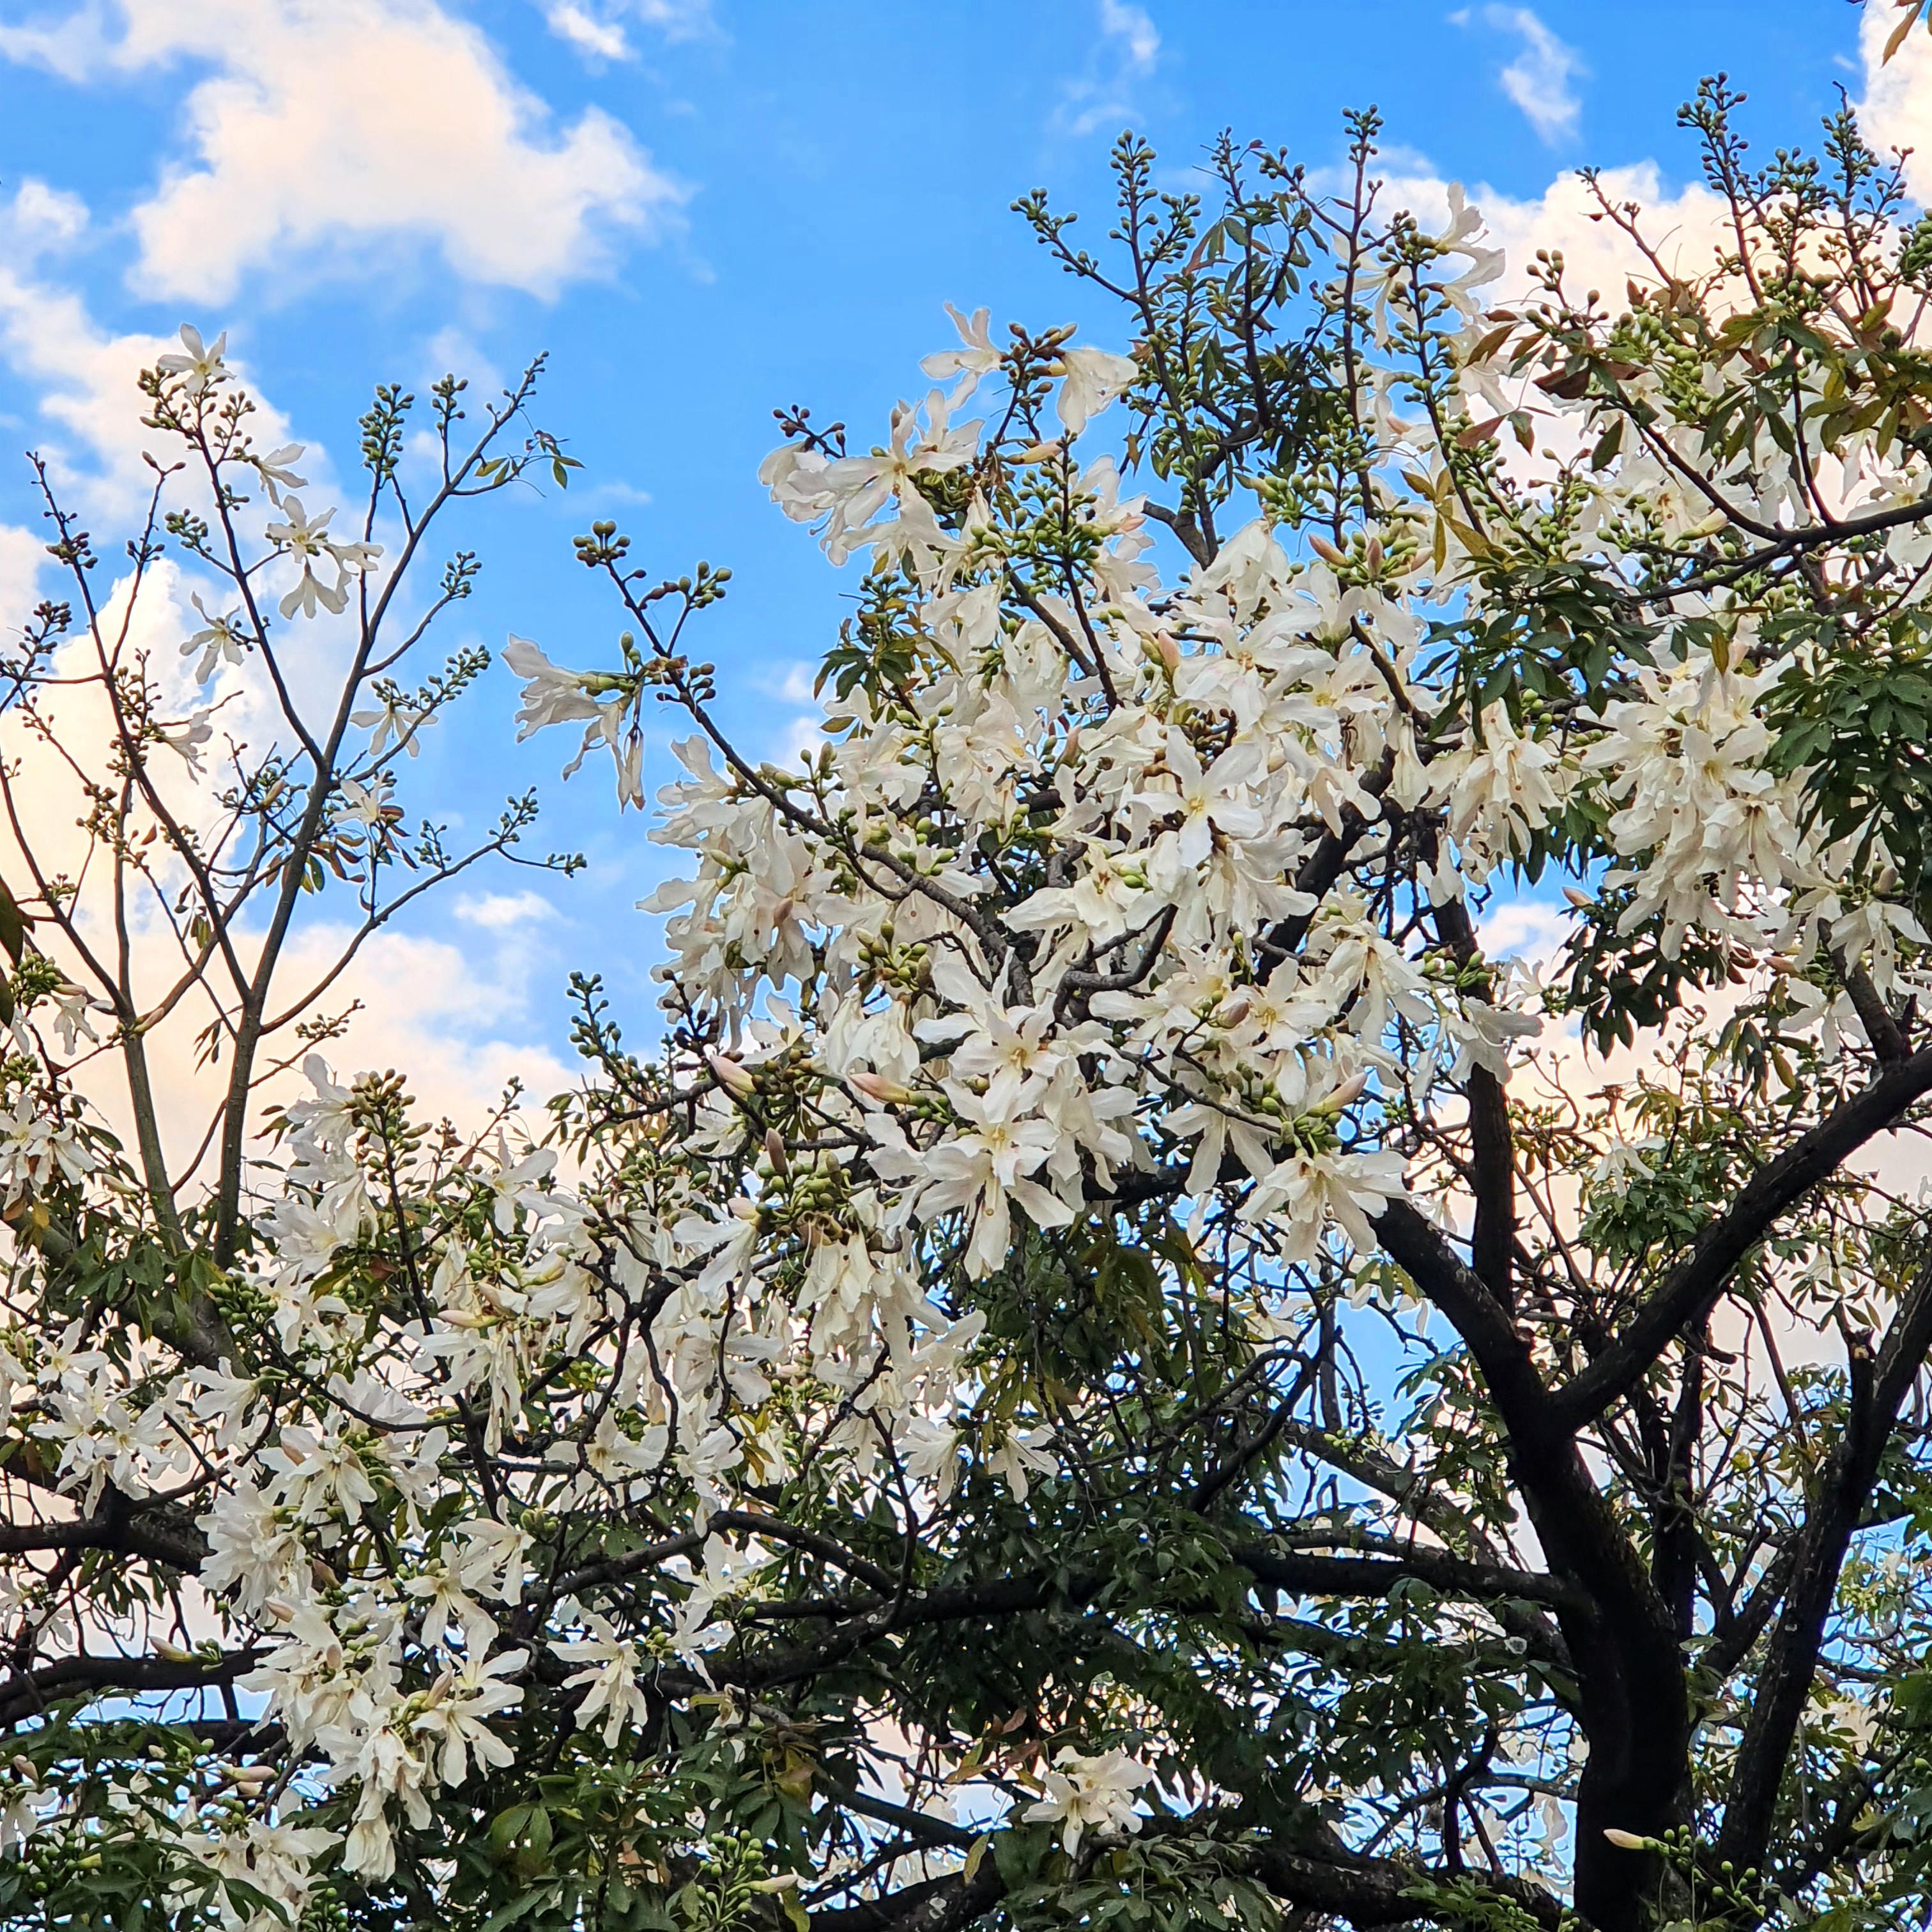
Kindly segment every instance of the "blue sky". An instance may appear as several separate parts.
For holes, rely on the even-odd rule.
[[[746,742],[763,752],[783,743],[851,585],[766,502],[754,476],[777,405],[801,400],[868,434],[918,382],[917,358],[950,338],[944,301],[1040,322],[1086,318],[1007,207],[1037,184],[1104,229],[1106,151],[1124,124],[1148,134],[1178,184],[1222,125],[1331,163],[1344,106],[1379,105],[1403,176],[1484,188],[1523,236],[1566,235],[1551,188],[1579,164],[1655,167],[1658,195],[1676,195],[1696,167],[1673,115],[1702,74],[1724,68],[1748,92],[1760,144],[1808,140],[1839,88],[1867,90],[1860,10],[1837,0],[1446,7],[1405,0],[1036,0],[948,8],[854,0],[838,8],[727,0],[0,0],[0,453],[34,446],[56,453],[98,532],[110,528],[130,448],[100,427],[124,408],[137,344],[190,319],[230,341],[295,432],[352,467],[354,418],[376,380],[422,385],[448,365],[487,382],[546,348],[553,370],[540,413],[586,466],[567,496],[493,506],[477,528],[488,574],[467,622],[494,648],[514,628],[573,664],[598,662],[620,626],[571,559],[568,538],[597,515],[620,520],[642,559],[674,575],[701,556],[734,569],[733,594],[702,632]],[[560,786],[560,744],[512,745],[513,684],[500,668],[464,726],[431,747],[406,803],[442,802],[479,821],[511,785],[542,787],[553,843],[586,849],[594,864],[572,886],[542,880],[552,915],[431,914],[424,926],[468,956],[488,994],[476,1014],[431,1013],[459,1054],[471,1036],[557,1046],[567,967],[600,968],[641,1021],[649,930],[632,904],[664,868],[635,815],[617,820],[602,770]],[[0,526],[32,524],[23,467],[0,454]],[[1932,77],[1892,101],[1888,128],[1932,128]],[[0,596],[19,598],[28,542],[0,530]],[[1112,322],[1093,316],[1093,340],[1120,346]],[[646,778],[662,782],[669,758],[654,745]]]

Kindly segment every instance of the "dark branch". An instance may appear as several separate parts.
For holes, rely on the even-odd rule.
[[[1719,1300],[1735,1270],[1778,1219],[1874,1136],[1896,1123],[1911,1105],[1932,1090],[1932,1046],[1886,1068],[1871,1083],[1757,1172],[1727,1210],[1696,1236],[1688,1254],[1640,1310],[1618,1339],[1552,1397],[1553,1408],[1565,1427],[1573,1431],[1597,1418],[1629,1391],[1679,1335],[1700,1324]]]

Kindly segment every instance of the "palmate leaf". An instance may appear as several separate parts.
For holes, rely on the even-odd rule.
[[[1698,992],[1738,982],[1741,975],[1729,944],[1695,931],[1682,935],[1675,952],[1666,950],[1664,915],[1654,914],[1626,932],[1623,924],[1634,896],[1634,887],[1606,890],[1580,911],[1558,964],[1556,1011],[1576,1017],[1599,1052],[1632,1044],[1640,1031],[1654,1030]]]
[[[1864,852],[1882,848],[1923,918],[1932,911],[1932,634],[1924,613],[1910,610],[1872,634],[1834,627],[1815,640],[1805,668],[1781,680],[1772,696],[1772,715],[1779,730],[1773,757],[1777,769],[1804,773],[1809,812],[1833,837],[1856,838]]]

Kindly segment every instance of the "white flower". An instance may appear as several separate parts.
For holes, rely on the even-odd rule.
[[[256,1379],[233,1376],[225,1358],[217,1370],[196,1370],[184,1385],[194,1391],[190,1408],[197,1420],[215,1423],[214,1446],[228,1450],[243,1437],[255,1420],[253,1412],[262,1387]]]
[[[1243,1221],[1270,1220],[1280,1233],[1280,1250],[1286,1260],[1312,1260],[1330,1220],[1338,1224],[1360,1252],[1372,1252],[1377,1244],[1370,1220],[1402,1194],[1402,1156],[1393,1150],[1360,1154],[1310,1153],[1298,1148],[1280,1160],[1251,1192],[1240,1211]]]
[[[358,1520],[364,1508],[377,1498],[362,1454],[348,1436],[336,1429],[290,1426],[281,1430],[279,1445],[264,1453],[262,1464],[273,1473],[277,1500],[300,1519],[319,1520],[336,1511],[350,1524]]]
[[[627,737],[620,734],[622,719],[632,700],[632,687],[614,675],[571,671],[554,664],[536,644],[512,634],[503,653],[505,662],[525,682],[517,716],[519,742],[551,724],[588,720],[578,752],[562,770],[566,779],[574,775],[592,746],[601,740],[609,747],[616,766],[620,803],[642,805],[642,732],[634,722]]]
[[[951,1496],[956,1484],[960,1465],[962,1443],[959,1432],[948,1424],[922,1416],[915,1416],[902,1426],[895,1441],[908,1476],[931,1488],[935,1502],[944,1504]],[[1019,1480],[1025,1480],[1023,1466]]]
[[[519,1524],[479,1517],[460,1522],[454,1532],[463,1546],[458,1571],[465,1587],[485,1599],[514,1604],[522,1594],[530,1537]]]
[[[974,392],[981,380],[999,367],[1002,352],[991,341],[988,308],[977,308],[968,318],[949,302],[944,305],[961,338],[958,347],[937,351],[925,357],[920,364],[923,374],[938,382],[956,375],[960,379],[946,399],[949,408],[956,408]]]
[[[391,744],[414,758],[420,754],[422,729],[433,717],[430,707],[413,707],[404,701],[400,694],[385,684],[379,688],[380,706],[374,709],[353,712],[350,721],[356,728],[373,730],[368,754],[371,760],[380,760]]]
[[[454,1563],[440,1557],[428,1560],[417,1574],[405,1580],[404,1593],[422,1604],[422,1628],[425,1637],[442,1643],[452,1628],[462,1632],[465,1644],[472,1652],[482,1651],[494,1637],[497,1628],[495,1619],[469,1594],[460,1562]]]
[[[178,333],[187,353],[170,352],[157,358],[156,369],[164,376],[178,378],[179,391],[190,400],[198,399],[207,388],[227,380],[228,372],[223,360],[226,344],[225,332],[219,334],[212,345],[206,345],[200,331],[191,325],[183,323]]]
[[[877,536],[880,526],[867,527],[877,512],[898,499],[902,518],[916,518],[926,508],[914,480],[920,475],[946,472],[970,463],[977,450],[978,423],[952,426],[948,399],[935,388],[926,400],[925,428],[921,428],[916,406],[902,400],[892,412],[889,442],[864,454],[829,458],[815,452],[788,448],[772,453],[760,471],[775,500],[795,520],[812,523],[824,516],[824,543],[832,562],[843,564],[862,538]]]
[[[199,593],[192,593],[190,600],[205,621],[203,628],[190,636],[179,648],[184,658],[200,650],[202,655],[194,673],[197,682],[206,682],[220,663],[240,664],[250,640],[238,612],[219,616],[212,615],[204,607]]]
[[[350,1748],[332,1765],[332,1781],[345,1781],[352,1776],[359,1785],[357,1810],[344,1847],[344,1864],[347,1870],[367,1877],[384,1878],[394,1870],[394,1840],[387,1814],[390,1802],[400,1800],[412,1826],[419,1830],[428,1824],[433,1814],[423,1787],[430,1780],[430,1766],[412,1746],[412,1740],[388,1724],[368,1729],[354,1741],[340,1740]]]
[[[1636,1180],[1652,1178],[1654,1171],[1646,1156],[1653,1156],[1668,1144],[1662,1137],[1648,1136],[1635,1142],[1616,1142],[1610,1144],[1592,1168],[1589,1182],[1592,1190],[1602,1190],[1618,1196],[1624,1195]]]
[[[201,709],[178,724],[156,730],[157,740],[183,758],[191,774],[199,776],[202,770],[202,749],[214,736],[210,711]]]
[[[306,486],[306,480],[294,473],[292,466],[302,458],[306,446],[292,442],[265,453],[259,453],[249,458],[268,488],[272,500],[280,503],[281,490],[299,489]]]
[[[218,1492],[208,1511],[196,1519],[196,1526],[208,1540],[210,1550],[198,1574],[202,1586],[218,1600],[232,1588],[242,1610],[258,1613],[271,1599],[286,1595],[305,1574],[307,1557],[301,1540],[269,1495],[244,1480],[232,1490]]]
[[[1024,1431],[1010,1429],[1000,1435],[981,1458],[988,1472],[1006,1481],[1017,1502],[1024,1503],[1029,1493],[1031,1474],[1058,1474],[1060,1464],[1049,1447],[1054,1433],[1050,1427],[1042,1424]]]
[[[100,1038],[88,1016],[89,998],[82,988],[64,982],[53,988],[47,996],[55,1009],[53,1024],[64,1052],[70,1055],[76,1052],[78,1039],[83,1036],[92,1043],[98,1044]]]
[[[0,1791],[0,1856],[23,1846],[45,1822],[44,1814],[50,1808],[50,1796],[40,1784],[38,1774],[29,1760],[16,1756],[12,1765],[18,1784],[10,1781]]]
[[[1027,1808],[1022,1816],[1028,1822],[1064,1822],[1060,1842],[1070,1857],[1076,1851],[1084,1832],[1090,1828],[1138,1832],[1142,1820],[1135,1807],[1133,1793],[1152,1780],[1153,1772],[1118,1748],[1094,1758],[1084,1756],[1070,1745],[1060,1750],[1043,1780],[1046,1796]]]
[[[239,1819],[224,1808],[199,1812],[191,1809],[182,1822],[181,1847],[188,1856],[220,1876],[247,1884],[283,1908],[283,1917],[262,1912],[247,1922],[244,1932],[269,1932],[269,1927],[299,1922],[314,1886],[313,1863],[340,1844],[335,1834],[317,1828],[278,1823],[257,1815]],[[244,1768],[250,1773],[266,1772],[268,1768],[259,1763]],[[243,1789],[259,1780],[251,1778],[238,1780]]]
[[[314,574],[314,562],[325,557],[335,560],[325,532],[335,512],[332,508],[311,523],[299,498],[291,494],[282,500],[283,520],[266,524],[264,533],[301,564],[301,574],[296,586],[283,597],[279,607],[284,618],[292,618],[298,610],[312,620],[320,608],[339,614],[346,605],[346,574],[338,567],[334,585],[325,585]]]
[[[504,661],[514,674],[525,680],[517,716],[519,742],[556,723],[599,716],[603,706],[586,689],[590,674],[568,670],[553,662],[536,644],[512,634],[503,652]]]
[[[1480,719],[1481,742],[1456,754],[1448,764],[1455,776],[1449,796],[1450,832],[1460,841],[1468,841],[1486,860],[1498,859],[1510,851],[1527,852],[1531,833],[1544,827],[1562,810],[1562,760],[1546,744],[1516,734],[1504,707],[1498,703],[1484,710]]]
[[[638,1678],[638,1653],[633,1643],[619,1636],[607,1619],[586,1609],[579,1609],[576,1614],[590,1634],[586,1637],[551,1641],[550,1649],[567,1666],[577,1666],[563,1688],[585,1690],[576,1710],[578,1727],[589,1730],[601,1716],[602,1740],[607,1748],[614,1747],[625,1727],[644,1711],[645,1699]]]
[[[1264,821],[1250,800],[1246,783],[1265,763],[1265,754],[1253,740],[1238,740],[1204,770],[1192,744],[1178,728],[1169,728],[1165,756],[1168,775],[1138,794],[1135,801],[1162,817],[1178,810],[1182,820],[1174,843],[1179,860],[1185,867],[1198,867],[1210,856],[1217,830],[1226,840],[1257,837],[1264,829]]]
[[[966,1258],[969,1273],[982,1277],[1004,1263],[1012,1239],[1009,1201],[1017,1202],[1040,1228],[1067,1226],[1073,1213],[1059,1198],[1028,1178],[1054,1153],[1058,1136],[1053,1127],[1042,1119],[1021,1118],[1044,1084],[1034,1080],[1016,1091],[978,1095],[956,1081],[944,1086],[952,1107],[968,1124],[968,1130],[938,1143],[915,1163],[926,1178],[916,1198],[916,1211],[927,1220],[958,1209],[970,1210],[974,1220]]]
[[[472,1757],[479,1767],[502,1768],[514,1761],[513,1748],[490,1728],[490,1718],[521,1703],[522,1687],[502,1680],[522,1672],[530,1660],[526,1651],[515,1649],[501,1652],[483,1662],[471,1658],[459,1670],[446,1671],[432,1686],[410,1729],[430,1745],[438,1778],[445,1786],[460,1785],[466,1777]]]
[[[90,1172],[91,1162],[81,1141],[57,1104],[45,1104],[30,1088],[20,1089],[10,1108],[0,1108],[0,1205],[10,1205],[30,1187],[44,1187],[56,1174],[74,1181]]]
[[[1090,347],[1067,349],[1061,358],[1065,375],[1056,399],[1056,414],[1070,435],[1078,436],[1093,417],[1106,410],[1134,381],[1138,370],[1132,358]]]
[[[381,829],[400,814],[400,809],[387,802],[393,788],[392,782],[385,776],[366,785],[357,781],[346,778],[338,781],[346,818],[373,830]]]

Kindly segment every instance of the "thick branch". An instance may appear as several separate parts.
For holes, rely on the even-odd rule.
[[[1507,1309],[1513,1302],[1512,1273],[1516,1231],[1514,1136],[1502,1079],[1479,1064],[1468,1071],[1466,1088],[1472,1154],[1469,1179],[1475,1202],[1471,1252],[1474,1270]],[[1465,970],[1480,964],[1480,952],[1467,908],[1460,900],[1434,908],[1434,920],[1444,942]],[[1472,990],[1469,996],[1490,1004],[1486,992]]]
[[[1292,1905],[1337,1917],[1363,1932],[1383,1927],[1410,1925],[1432,1916],[1424,1900],[1433,1876],[1394,1860],[1350,1855],[1339,1849],[1320,1856],[1272,1844],[1247,1854],[1249,1867],[1276,1897]],[[1562,1904],[1538,1886],[1501,1874],[1492,1874],[1468,1888],[1507,1901],[1547,1932],[1557,1932],[1566,1922]],[[1573,1916],[1568,1924],[1581,1932]]]
[[[1846,1428],[1830,1457],[1798,1546],[1792,1582],[1768,1643],[1744,1732],[1718,1850],[1742,1868],[1762,1866],[1790,1750],[1808,1700],[1844,1559],[1867,1503],[1902,1406],[1932,1348],[1932,1262],[1927,1263],[1907,1290],[1875,1364],[1857,1346],[1852,1350],[1852,1397]]]
[[[1442,1310],[1468,1347],[1514,1438],[1527,1444],[1526,1439],[1561,1436],[1565,1432],[1554,1426],[1548,1392],[1508,1310],[1483,1280],[1460,1261],[1444,1236],[1410,1202],[1392,1202],[1373,1224],[1384,1246],[1430,1300]]]
[[[993,1856],[983,1856],[972,1879],[968,1880],[962,1872],[907,1886],[884,1898],[847,1906],[822,1910],[811,1915],[812,1932],[956,1932],[994,1906],[1006,1888]]]
[[[1582,1427],[1628,1392],[1679,1335],[1700,1324],[1721,1296],[1736,1268],[1778,1218],[1869,1140],[1896,1122],[1912,1104],[1932,1090],[1932,1047],[1926,1047],[1884,1070],[1871,1083],[1756,1172],[1729,1209],[1698,1234],[1685,1258],[1662,1283],[1616,1341],[1551,1398],[1556,1413],[1568,1430]]]
[[[65,1658],[14,1676],[0,1684],[0,1726],[10,1726],[43,1713],[49,1704],[79,1695],[207,1688],[229,1684],[255,1666],[260,1653],[244,1649],[211,1660],[191,1658],[177,1660],[152,1657],[77,1657]]]
[[[1334,1556],[1324,1553],[1275,1551],[1258,1544],[1235,1546],[1229,1553],[1259,1582],[1296,1595],[1364,1598],[1384,1598],[1404,1582],[1420,1582],[1444,1594],[1489,1604],[1514,1600],[1574,1610],[1587,1609],[1587,1600],[1571,1585],[1547,1575],[1474,1563],[1426,1546],[1412,1546],[1399,1558]]]

